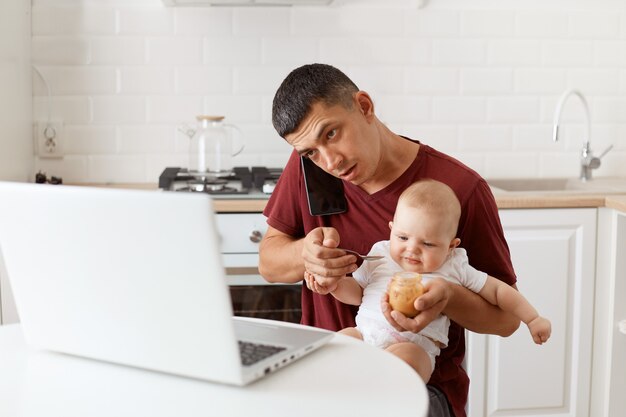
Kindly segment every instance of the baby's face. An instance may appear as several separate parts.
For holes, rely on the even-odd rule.
[[[392,259],[401,266],[403,270],[422,273],[432,272],[440,268],[446,260],[451,251],[456,247],[459,241],[450,235],[450,226],[445,224],[446,216],[420,208],[410,207],[400,204],[397,208],[393,223],[390,223],[391,230],[390,239],[390,249]]]

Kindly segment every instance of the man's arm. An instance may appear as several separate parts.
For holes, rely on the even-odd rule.
[[[295,238],[269,226],[259,248],[259,273],[269,282],[295,283],[302,280],[305,271],[315,275],[317,283],[324,286],[330,286],[348,274],[357,269],[356,256],[345,254],[344,250],[336,249],[339,243],[339,234],[334,228],[326,227],[319,227],[313,230],[303,238]]]
[[[263,278],[269,282],[294,283],[302,281],[305,269],[302,257],[302,249],[304,245],[304,239],[298,239],[268,226],[268,229],[261,242],[259,248],[259,271]]]

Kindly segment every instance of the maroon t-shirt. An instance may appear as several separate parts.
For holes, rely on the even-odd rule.
[[[390,232],[388,222],[392,220],[398,198],[402,191],[415,181],[425,178],[435,179],[447,184],[454,190],[461,204],[462,212],[457,235],[461,240],[460,246],[466,249],[470,263],[473,267],[513,285],[517,280],[511,263],[509,249],[504,237],[494,198],[487,183],[477,173],[456,160],[422,143],[414,163],[397,179],[383,190],[370,195],[351,183],[343,182],[348,209],[345,213],[325,216],[310,216],[299,156],[293,152],[264,211],[269,226],[294,237],[303,237],[314,228],[322,226],[335,228],[339,231],[341,247],[367,254],[375,241],[388,240]],[[448,345],[437,358],[435,368],[429,383],[442,391],[446,396],[456,416],[464,417],[469,385],[469,380],[461,365],[465,352],[464,329],[455,322],[451,322]],[[330,295],[324,296],[314,293],[302,285],[302,323],[334,331],[355,326],[355,317],[358,307],[341,303]]]

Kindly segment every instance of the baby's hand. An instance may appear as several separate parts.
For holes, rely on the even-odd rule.
[[[337,286],[336,282],[330,286],[322,286],[315,280],[315,276],[307,271],[305,271],[304,276],[304,280],[307,286],[310,290],[321,295],[325,295],[335,290]]]
[[[539,316],[532,320],[528,323],[528,327],[535,343],[540,345],[547,341],[551,334],[551,325],[550,321],[540,316]]]

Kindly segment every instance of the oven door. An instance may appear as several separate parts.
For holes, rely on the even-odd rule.
[[[269,283],[260,276],[258,269],[259,256],[258,251],[259,244],[267,228],[265,218],[261,213],[219,213],[217,217],[218,229],[221,239],[221,250],[230,290],[234,315],[241,316],[262,318],[299,323],[301,315],[301,284],[277,284]]]

